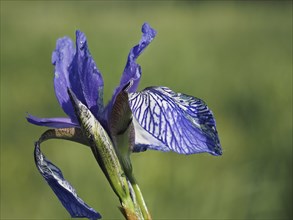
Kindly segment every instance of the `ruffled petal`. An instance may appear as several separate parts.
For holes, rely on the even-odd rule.
[[[141,70],[140,65],[135,62],[138,57],[151,42],[153,40],[156,35],[156,31],[153,29],[151,27],[148,23],[144,23],[142,27],[142,37],[138,45],[134,46],[130,51],[128,57],[127,63],[120,81],[120,92],[122,88],[123,88],[130,82],[132,83],[131,84],[128,90],[128,92],[135,92],[138,86],[140,79],[141,74]]]
[[[34,156],[36,165],[39,171],[43,177],[47,182],[56,195],[63,205],[73,218],[82,218],[82,217],[94,220],[96,219],[100,219],[101,215],[92,208],[90,207],[80,198],[78,196],[74,189],[67,180],[65,180],[62,173],[60,169],[48,160],[46,158],[42,153],[40,149],[39,142],[35,142],[35,147]]]
[[[142,27],[142,37],[138,45],[135,46],[130,50],[125,68],[120,81],[120,85],[115,89],[113,96],[106,108],[106,114],[107,120],[108,120],[112,110],[117,95],[124,89],[125,89],[129,92],[135,92],[138,86],[140,80],[141,74],[141,69],[140,65],[135,62],[138,57],[151,42],[154,38],[156,36],[156,32],[148,23],[144,23]]]
[[[92,111],[95,116],[98,116],[98,111],[103,111],[103,80],[101,74],[97,68],[95,63],[88,49],[86,36],[81,31],[76,31],[76,48],[75,50],[72,40],[66,37],[59,39],[57,42],[56,48],[52,55],[52,62],[55,67],[55,72],[54,85],[57,98],[65,113],[73,120],[77,120],[67,92],[67,88],[71,88],[82,102]]]
[[[197,98],[180,93],[176,93],[165,87],[151,87],[137,93],[129,93],[129,102],[131,110],[133,114],[133,120],[135,131],[135,146],[133,151],[137,152],[149,149],[164,151],[173,151],[182,154],[189,154],[206,152],[215,155],[221,155],[222,151],[216,128],[215,120],[212,113],[204,102]]]
[[[36,125],[40,126],[44,126],[54,128],[66,128],[75,127],[79,127],[78,122],[73,120],[69,118],[40,118],[33,116],[29,114],[28,114],[26,118],[28,122],[29,122]]]

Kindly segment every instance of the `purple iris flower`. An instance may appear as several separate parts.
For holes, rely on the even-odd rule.
[[[68,93],[68,87],[84,105],[88,108],[109,134],[110,138],[114,139],[112,129],[112,113],[116,102],[120,94],[127,93],[127,98],[126,102],[131,111],[131,123],[134,129],[133,136],[134,142],[132,148],[132,152],[140,152],[149,149],[164,151],[173,151],[182,154],[202,153],[206,152],[215,155],[221,155],[222,151],[216,128],[216,124],[212,113],[202,100],[185,94],[175,92],[166,87],[149,87],[140,92],[136,92],[141,76],[141,67],[135,62],[138,57],[155,37],[156,33],[146,22],[142,27],[142,37],[139,43],[130,50],[125,68],[122,75],[119,86],[115,89],[112,98],[105,107],[103,101],[103,79],[89,51],[86,36],[80,31],[76,31],[76,41],[75,45],[69,37],[58,39],[56,47],[52,55],[52,62],[55,67],[54,86],[56,96],[61,107],[68,116],[67,118],[40,118],[30,115],[26,118],[32,124],[54,128],[65,128],[80,127],[76,114]],[[86,217],[90,219],[97,219],[102,216],[91,208],[80,199],[73,188],[64,178],[60,169],[46,159],[40,150],[39,143],[35,144],[35,159],[37,167],[64,206],[72,217]]]

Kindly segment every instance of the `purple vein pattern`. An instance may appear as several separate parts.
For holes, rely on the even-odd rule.
[[[129,94],[129,103],[133,114],[133,118],[135,129],[135,138],[136,146],[134,147],[134,151],[143,151],[147,149],[151,149],[163,151],[173,151],[182,154],[188,154],[208,152],[213,155],[222,155],[214,118],[212,113],[204,102],[200,99],[180,93],[176,93],[166,87],[150,87],[140,92]]]

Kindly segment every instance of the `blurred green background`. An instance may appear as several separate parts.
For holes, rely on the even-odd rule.
[[[25,117],[27,112],[40,117],[65,116],[55,98],[53,86],[53,67],[50,62],[57,38],[67,35],[75,40],[75,30],[79,29],[86,33],[91,52],[104,77],[105,85],[105,100],[109,99],[120,78],[130,48],[139,41],[141,25],[147,20],[158,32],[157,37],[138,60],[142,67],[143,74],[140,89],[154,85],[163,85],[175,90],[204,99],[214,113],[224,153],[220,158],[205,154],[188,156],[150,151],[132,156],[134,171],[154,219],[292,219],[292,2],[273,3],[268,1],[246,2],[215,1],[207,2],[140,2],[52,1],[1,1],[1,219],[69,219],[68,215],[36,169],[33,158],[33,143],[45,129],[27,123]],[[56,140],[45,143],[42,148],[46,156],[60,167],[66,177],[85,201],[101,213],[104,219],[123,219],[117,208],[119,203],[88,148],[74,143]]]

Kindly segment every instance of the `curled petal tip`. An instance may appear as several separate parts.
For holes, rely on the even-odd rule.
[[[87,42],[86,36],[85,35],[82,31],[78,30],[76,32],[76,47],[82,49],[84,48],[84,46]]]
[[[147,34],[152,40],[156,35],[157,34],[156,30],[154,30],[147,22],[143,24],[142,29],[143,34]]]
[[[216,145],[218,146],[214,147],[214,153],[213,151],[212,155],[217,156],[221,156],[223,154],[222,149],[220,145]]]
[[[71,62],[73,55],[74,49],[72,40],[68,37],[61,37],[63,38],[59,38],[56,43],[56,49],[53,51],[51,61],[53,65],[55,65],[59,62]]]

